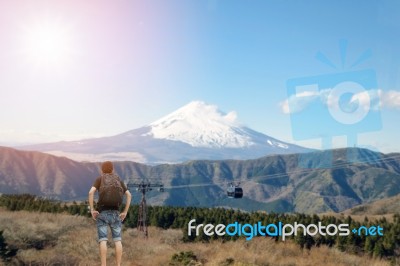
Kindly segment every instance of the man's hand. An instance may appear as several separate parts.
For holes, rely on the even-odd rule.
[[[120,212],[120,216],[119,214],[121,221],[124,221],[125,217],[126,219],[127,213],[126,212],[122,212],[121,214]]]
[[[126,204],[124,209],[123,212],[120,213],[120,217],[121,221],[124,221],[125,217],[126,218],[129,208],[131,201],[131,194],[128,189],[127,191],[126,189],[125,193],[126,197]]]
[[[93,219],[96,220],[98,215],[99,215],[99,212],[95,210],[92,210],[91,213]]]

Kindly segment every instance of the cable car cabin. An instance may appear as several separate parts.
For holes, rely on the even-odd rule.
[[[240,187],[231,185],[231,186],[227,188],[227,196],[230,198],[242,198],[243,196],[243,189]]]

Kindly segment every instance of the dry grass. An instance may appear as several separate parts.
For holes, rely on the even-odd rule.
[[[163,230],[156,228],[149,228],[149,236],[147,240],[134,229],[128,229],[123,232],[123,243],[124,247],[123,260],[123,265],[155,265],[168,265],[173,255],[183,251],[192,251],[198,259],[192,265],[279,265],[283,266],[296,265],[303,266],[308,265],[341,266],[354,265],[377,266],[390,264],[384,261],[374,260],[368,257],[362,257],[342,253],[337,250],[326,247],[314,248],[310,250],[302,250],[292,242],[277,242],[268,238],[256,238],[249,241],[244,240],[223,242],[218,240],[211,243],[183,243],[181,240],[183,232],[179,230]],[[96,230],[94,222],[90,219],[59,214],[43,214],[23,212],[8,212],[0,209],[0,230],[4,230],[4,236],[9,243],[23,249],[18,252],[17,257],[19,263],[26,265],[99,265],[98,246],[96,240]],[[113,244],[109,243],[108,258],[109,265],[115,265]],[[44,243],[43,249],[36,249],[31,245],[36,242]]]
[[[345,214],[352,215],[373,215],[377,216],[385,214],[389,214],[400,213],[400,195],[398,195],[391,197],[382,199],[369,203],[356,206],[348,210],[344,211]]]
[[[384,218],[389,222],[393,222],[395,213],[400,213],[400,195],[391,197],[379,200],[370,203],[364,204],[359,205],[352,208],[339,213],[330,212],[321,214],[320,216],[326,215],[333,216],[339,218],[344,218],[350,215],[354,221],[363,222],[366,216],[370,221],[378,220]]]
[[[389,222],[393,222],[394,220],[394,214],[375,215],[369,214],[357,215],[351,214],[347,211],[339,213],[331,212],[330,212],[319,214],[318,216],[322,218],[324,216],[332,216],[342,220],[349,216],[355,221],[363,223],[366,216],[367,217],[369,221],[377,221],[383,218],[384,218]]]

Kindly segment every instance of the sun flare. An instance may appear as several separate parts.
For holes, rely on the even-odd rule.
[[[25,28],[24,32],[23,45],[24,46],[23,51],[28,60],[33,62],[37,65],[51,65],[62,64],[69,60],[73,51],[72,34],[68,27],[63,26],[58,23],[41,22],[43,23],[37,23]]]

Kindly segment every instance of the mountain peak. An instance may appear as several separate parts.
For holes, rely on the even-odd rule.
[[[219,110],[217,106],[208,104],[202,101],[192,101],[186,105],[150,124],[151,130],[144,135],[150,135],[158,139],[165,139],[184,142],[194,147],[221,147],[234,148],[245,147],[253,145],[251,139],[246,133],[237,120],[236,112],[232,111],[227,114]]]
[[[168,120],[172,117],[178,119],[190,119],[203,120],[200,122],[204,122],[204,120],[213,120],[220,123],[234,125],[238,125],[236,112],[232,111],[227,114],[219,110],[218,106],[214,105],[208,104],[202,101],[193,101],[180,108],[173,112],[150,124],[151,125],[158,124],[163,121]]]
[[[205,101],[196,100],[194,101],[192,101],[180,108],[180,109],[191,110],[205,108],[209,107],[213,107],[215,105],[210,105],[204,102]]]
[[[49,143],[22,147],[25,149],[43,151],[60,156],[64,156],[82,161],[131,160],[153,164],[157,163],[173,163],[199,159],[214,159],[218,160],[225,159],[250,159],[272,154],[284,154],[310,151],[308,149],[280,141],[264,134],[253,130],[240,124],[234,111],[227,113],[220,111],[216,105],[211,105],[201,101],[193,101],[156,121],[143,127],[131,130],[114,136],[76,141]]]

